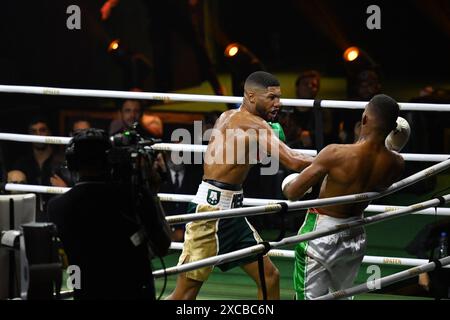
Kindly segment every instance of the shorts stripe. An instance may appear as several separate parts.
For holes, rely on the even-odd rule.
[[[305,300],[305,291],[307,275],[307,269],[306,267],[308,258],[306,254],[308,245],[308,241],[304,241],[296,245],[295,250],[294,282],[294,289],[296,292],[296,300]],[[312,214],[308,212],[306,216],[303,224],[299,231],[299,235],[311,232],[316,228],[318,214]]]

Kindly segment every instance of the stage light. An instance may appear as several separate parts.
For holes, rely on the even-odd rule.
[[[344,59],[349,62],[356,60],[359,57],[360,53],[360,52],[359,48],[355,47],[350,47],[346,49],[343,55]]]
[[[346,49],[343,54],[343,58],[345,62],[346,67],[349,68],[355,69],[358,71],[368,69],[373,69],[378,67],[378,65],[366,51],[362,48],[357,47],[353,46]]]
[[[118,59],[122,64],[125,60],[129,60],[131,54],[126,47],[126,46],[121,43],[120,39],[113,39],[109,44],[107,48],[107,50],[108,54],[109,54],[116,59]]]
[[[239,52],[239,48],[238,44],[234,43],[228,45],[225,50],[225,55],[228,57],[233,57]]]
[[[111,53],[111,52],[119,49],[120,45],[120,40],[118,39],[116,39],[112,41],[111,42],[108,47],[107,51]]]

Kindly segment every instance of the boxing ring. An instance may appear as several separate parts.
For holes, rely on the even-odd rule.
[[[353,228],[381,222],[410,214],[450,216],[450,208],[442,207],[450,202],[450,193],[408,206],[370,205],[364,211],[377,214],[348,223],[299,235],[285,237],[279,241],[261,243],[251,247],[185,264],[154,271],[154,278],[173,275],[207,266],[212,266],[257,254],[266,253],[270,256],[283,259],[293,259],[294,251],[279,248],[318,238]],[[435,164],[395,183],[382,192],[370,192],[329,198],[294,201],[246,198],[242,208],[191,214],[180,214],[166,217],[169,224],[178,224],[199,220],[224,219],[236,217],[279,213],[281,211],[291,211],[331,205],[370,201],[381,198],[446,170],[450,167],[449,155],[441,154],[415,154],[401,153],[405,161],[435,162]],[[215,103],[241,103],[243,98],[220,96],[118,91],[74,89],[0,85],[0,92],[28,94],[134,99],[173,101],[210,102]],[[429,272],[438,267],[448,268],[450,264],[450,257],[443,258],[438,261],[428,262],[428,260],[399,257],[365,256],[363,260],[364,264],[394,265],[412,268],[375,280],[371,284],[367,283],[332,293],[317,299],[337,299],[372,291],[372,288],[382,288],[389,284],[413,277],[423,272]],[[70,142],[70,137],[24,135],[20,134],[0,133],[0,140],[31,143],[66,144]],[[5,183],[4,190],[11,191],[61,194],[71,189],[47,186],[21,185]],[[147,148],[164,151],[205,152],[206,146],[201,145],[158,143]],[[450,104],[399,103],[401,111],[450,111]],[[352,101],[320,100],[320,107],[331,108],[363,109],[368,102]],[[190,202],[195,195],[165,194],[157,194],[162,202]],[[282,105],[308,107],[318,106],[315,100],[295,99],[281,99]],[[182,249],[182,243],[172,243],[171,250],[178,251]],[[302,153],[315,156],[318,151],[298,149]]]

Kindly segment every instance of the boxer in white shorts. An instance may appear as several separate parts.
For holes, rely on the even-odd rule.
[[[321,151],[311,165],[301,172],[287,177],[282,186],[284,193],[289,200],[298,200],[312,185],[322,182],[319,198],[325,198],[374,191],[381,191],[399,179],[404,167],[404,160],[397,152],[405,145],[409,135],[409,127],[403,118],[398,118],[399,106],[393,99],[385,95],[377,95],[368,103],[362,116],[360,139],[353,145],[329,145]],[[351,287],[356,276],[365,252],[365,233],[363,228],[357,228],[297,244],[295,252],[294,287],[297,299],[313,299],[335,291]],[[309,209],[304,223],[299,232],[303,234],[315,230],[345,223],[361,217],[369,202],[365,202],[329,206],[316,209]]]
[[[360,227],[308,241],[303,242],[296,246],[295,251],[295,262],[294,285],[296,292],[296,299],[303,300],[318,297],[327,293],[330,289],[334,291],[344,289],[351,287],[357,274],[364,255],[366,244],[366,240],[364,228]],[[320,214],[320,208],[317,209],[313,208],[308,210],[304,223],[300,229],[299,234],[307,233],[319,229],[332,227],[339,224],[348,223],[360,217],[342,218],[335,218],[325,214]]]

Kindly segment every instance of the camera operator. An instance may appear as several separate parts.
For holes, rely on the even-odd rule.
[[[152,254],[161,256],[166,254],[170,243],[169,229],[162,212],[150,193],[144,192],[141,200],[136,202],[136,196],[130,192],[130,185],[111,180],[111,167],[107,154],[112,150],[109,138],[103,130],[95,129],[88,129],[76,133],[66,149],[66,159],[69,170],[77,172],[79,180],[70,191],[53,199],[49,204],[48,211],[50,218],[56,225],[70,264],[79,266],[81,273],[81,287],[75,290],[75,299],[156,299],[150,259]],[[145,215],[145,223],[139,218],[138,213]],[[149,243],[157,244],[150,249]]]

